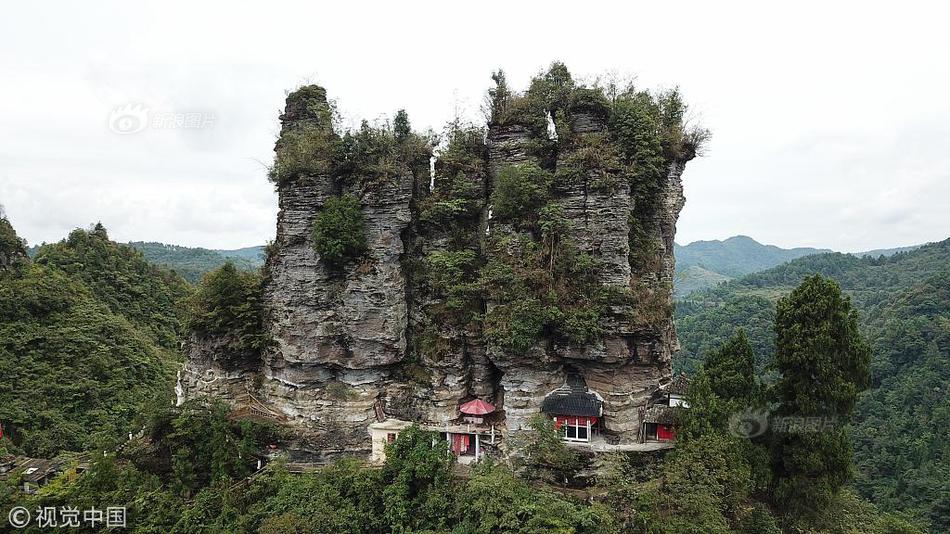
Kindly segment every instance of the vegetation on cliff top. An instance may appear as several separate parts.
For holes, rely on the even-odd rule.
[[[232,263],[228,262],[220,268],[205,275],[194,292],[186,302],[188,313],[187,325],[189,330],[203,336],[212,336],[225,341],[225,347],[233,357],[247,357],[257,354],[270,343],[270,337],[264,330],[264,315],[262,303],[262,277],[260,272],[239,271]]]

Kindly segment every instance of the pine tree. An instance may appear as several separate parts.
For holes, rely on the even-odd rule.
[[[400,109],[396,113],[393,124],[393,128],[394,136],[397,141],[401,142],[408,138],[411,134],[411,127],[407,113],[404,109]]]

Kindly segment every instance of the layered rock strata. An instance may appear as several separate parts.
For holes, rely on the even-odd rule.
[[[368,425],[383,416],[439,426],[457,419],[459,403],[477,397],[495,404],[504,417],[500,432],[523,430],[547,396],[575,372],[604,400],[603,432],[611,443],[635,442],[640,428],[638,411],[655,389],[671,379],[671,355],[677,348],[672,316],[673,243],[676,221],[684,202],[681,175],[693,151],[663,159],[664,172],[653,189],[640,187],[636,161],[613,130],[611,104],[606,99],[582,105],[538,106],[521,115],[493,118],[486,130],[455,128],[430,167],[433,149],[418,136],[387,127],[352,134],[334,131],[325,91],[312,85],[290,95],[284,112],[275,173],[279,198],[277,236],[266,261],[263,297],[267,328],[274,342],[253,365],[229,366],[214,354],[222,346],[211,339],[192,338],[188,344],[189,360],[180,383],[183,398],[208,393],[236,402],[250,395],[280,414],[310,450],[349,451],[369,449]],[[527,349],[515,350],[488,334],[485,319],[505,306],[504,287],[488,288],[480,269],[494,260],[516,261],[523,252],[516,243],[546,245],[537,225],[498,220],[493,213],[493,197],[502,170],[532,164],[553,176],[545,201],[569,223],[561,238],[595,262],[595,285],[620,296],[598,307],[594,338],[579,343],[545,325]],[[312,229],[327,200],[342,195],[357,197],[365,224],[366,252],[340,270],[329,266],[315,250]],[[301,146],[310,163],[285,176],[281,151],[297,150],[302,131],[311,142]],[[547,119],[558,122],[557,132],[537,127]],[[504,236],[517,237],[504,250],[497,245]]]

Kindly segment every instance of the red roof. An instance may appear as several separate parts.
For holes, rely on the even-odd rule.
[[[494,411],[496,409],[493,405],[479,399],[476,399],[465,403],[459,407],[459,411],[464,414],[471,415],[485,415]]]

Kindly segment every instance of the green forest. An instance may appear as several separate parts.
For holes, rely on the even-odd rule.
[[[191,283],[197,283],[205,273],[222,266],[226,263],[231,263],[241,270],[250,271],[260,268],[263,264],[263,246],[231,250],[213,250],[202,248],[196,248],[152,242],[131,242],[127,244],[141,252],[147,261],[174,271]]]
[[[885,510],[904,510],[929,523],[936,532],[950,531],[950,400],[947,389],[950,379],[950,239],[886,257],[862,257],[833,253],[808,256],[689,296],[677,304],[677,328],[682,347],[673,367],[693,374],[708,354],[737,329],[743,328],[754,351],[757,374],[767,380],[774,379],[775,301],[814,272],[837,280],[858,311],[861,329],[872,349],[870,388],[857,402],[851,431],[855,465],[854,490]]]

